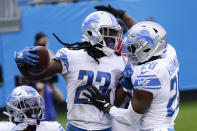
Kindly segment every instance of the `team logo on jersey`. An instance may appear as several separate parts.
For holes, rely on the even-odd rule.
[[[145,75],[143,76],[137,76],[141,79],[136,79],[134,83],[134,87],[140,87],[148,89],[160,89],[161,88],[161,84],[159,79],[157,78],[149,78],[153,76],[149,75]]]

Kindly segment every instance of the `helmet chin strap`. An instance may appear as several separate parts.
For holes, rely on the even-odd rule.
[[[110,56],[115,53],[115,50],[114,50],[109,47],[105,47],[107,46],[103,47],[102,48],[103,53],[107,56]]]
[[[107,47],[107,45],[105,41],[104,42],[104,38],[102,41],[102,48],[96,48],[102,51],[106,56],[110,56],[115,53],[115,50],[109,47]],[[113,43],[108,43],[108,45],[113,47],[116,45]]]

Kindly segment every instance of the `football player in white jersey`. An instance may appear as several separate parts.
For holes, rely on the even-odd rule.
[[[44,104],[44,100],[38,93],[35,89],[29,86],[17,86],[8,97],[7,102],[7,112],[3,112],[10,117],[9,118],[10,122],[0,122],[0,131],[64,131],[63,127],[57,122],[53,121],[55,122],[39,121],[44,119],[44,109],[45,111]]]
[[[137,23],[136,20],[129,16],[125,11],[121,9],[117,9],[113,7],[109,4],[108,6],[102,5],[98,5],[94,7],[97,11],[106,11],[112,14],[117,18],[122,20],[126,25],[129,30],[133,25],[135,25]],[[122,90],[121,88],[117,88],[116,92],[114,105],[117,107],[122,108],[128,108],[128,106],[130,99],[129,99],[131,95],[130,93],[119,93],[123,91]],[[112,121],[112,131],[121,131],[119,130],[126,131],[139,131],[139,124],[137,123],[130,126],[126,125],[123,124],[114,119]],[[123,48],[121,44],[121,49],[119,53],[121,53],[126,56],[125,51],[127,50],[124,48],[124,44],[123,46]],[[127,57],[124,57],[126,62]]]
[[[91,100],[87,101],[96,105],[105,105],[105,107],[103,106],[103,111],[108,113],[114,118],[118,121],[122,123],[127,125],[131,125],[140,120],[140,131],[174,131],[174,121],[178,113],[179,109],[179,64],[177,58],[175,49],[171,45],[166,43],[166,32],[164,28],[157,23],[151,22],[145,21],[147,22],[140,22],[133,26],[129,31],[126,37],[123,42],[127,45],[127,52],[129,60],[133,65],[132,68],[128,69],[123,72],[123,76],[119,83],[124,86],[124,90],[129,91],[127,90],[135,89],[135,92],[130,101],[129,109],[124,109],[118,108],[107,103],[100,93],[97,90],[94,86],[87,88],[87,90],[91,95],[85,92],[83,94]]]
[[[61,73],[65,80],[67,84],[67,105],[68,111],[67,116],[68,122],[66,131],[70,131],[72,130],[77,131],[94,130],[107,131],[111,131],[111,118],[108,114],[104,113],[99,109],[91,105],[85,104],[83,103],[88,99],[81,94],[86,90],[86,88],[93,84],[101,91],[103,95],[107,96],[108,93],[110,93],[110,101],[113,105],[115,91],[115,87],[117,86],[120,75],[124,69],[125,65],[121,57],[115,54],[118,44],[121,40],[122,31],[120,26],[117,22],[114,16],[109,13],[101,11],[97,11],[92,13],[86,17],[82,24],[82,42],[69,45],[60,41],[56,36],[57,39],[66,46],[58,51],[55,56],[53,62],[51,62],[47,70],[44,74],[35,77],[21,70],[26,78],[33,79],[41,79],[46,77],[51,76],[57,73]],[[21,63],[23,63],[35,66],[39,59],[37,56],[31,53],[38,51],[34,48],[26,48],[21,51],[17,52],[16,51],[15,60],[18,66],[22,66]]]

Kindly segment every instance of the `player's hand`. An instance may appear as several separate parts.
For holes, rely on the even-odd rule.
[[[39,63],[39,56],[32,53],[35,53],[39,51],[39,49],[37,48],[32,47],[28,47],[20,51],[16,52],[15,53],[14,57],[15,59],[15,63],[16,61],[17,65],[26,64],[32,66],[36,66],[37,63]]]
[[[25,123],[20,123],[18,124],[11,129],[11,131],[23,131],[24,130],[29,126]]]
[[[110,98],[109,93],[110,95],[109,91],[106,95],[104,95],[101,93],[99,91],[94,85],[90,85],[92,86],[88,87],[86,91],[88,92],[83,92],[83,95],[87,97],[88,99],[89,97],[89,101],[85,101],[84,104],[90,104],[94,105],[101,110],[105,110],[103,109],[106,108],[110,105]]]
[[[109,4],[108,6],[102,5],[98,5],[93,8],[97,9],[97,11],[104,11],[108,12],[112,14],[117,18],[121,18],[121,20],[123,16],[125,12],[125,11],[121,9],[117,9],[113,7]]]
[[[131,81],[131,78],[133,74],[133,71],[130,65],[128,64],[126,65],[121,77],[119,82],[122,87],[123,85],[123,89],[124,88],[127,90],[131,91],[133,87],[133,85]]]

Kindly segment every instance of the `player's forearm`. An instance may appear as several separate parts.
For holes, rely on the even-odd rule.
[[[134,111],[132,107],[131,102],[128,108],[129,109],[118,108],[114,106],[111,106],[107,107],[107,111],[109,112],[110,116],[111,116],[118,121],[123,124],[128,125],[132,125],[138,121],[142,116],[142,114],[140,114]]]
[[[129,16],[128,14],[124,13],[123,17],[122,18],[123,22],[124,21],[128,28],[129,29],[134,25],[137,23],[136,20]]]
[[[114,104],[116,107],[120,107],[124,100],[127,95],[127,92],[124,91],[122,87],[121,88],[119,84],[117,88],[116,87],[115,98]]]

